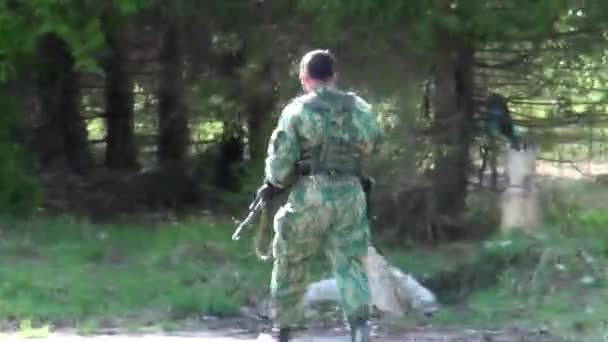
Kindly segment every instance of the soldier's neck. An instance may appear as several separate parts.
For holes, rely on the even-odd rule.
[[[310,88],[309,92],[323,92],[328,90],[335,89],[335,85],[331,83],[318,83]]]

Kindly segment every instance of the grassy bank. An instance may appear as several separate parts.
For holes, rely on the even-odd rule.
[[[168,323],[193,316],[212,315],[220,317],[237,313],[240,307],[248,298],[264,291],[268,280],[270,264],[256,260],[252,255],[248,239],[234,243],[230,238],[233,226],[229,224],[201,220],[173,225],[145,226],[99,226],[67,219],[46,219],[29,222],[3,222],[0,244],[0,316],[4,319],[5,327],[28,321],[91,328],[101,325]]]
[[[242,306],[267,295],[271,264],[257,260],[253,255],[248,233],[238,243],[230,239],[234,224],[226,220],[200,219],[172,224],[147,225],[96,225],[68,218],[56,218],[19,222],[7,220],[0,221],[0,316],[3,329],[30,331],[42,325],[72,327],[84,332],[110,327],[126,328],[153,325],[168,329],[178,327],[184,320],[208,315],[222,318],[237,315]],[[434,325],[475,328],[500,328],[518,326],[533,329],[542,329],[592,341],[606,332],[608,289],[606,281],[608,266],[608,215],[600,209],[577,208],[559,214],[568,218],[552,217],[549,225],[533,236],[519,234],[495,237],[487,241],[445,245],[437,248],[412,248],[384,251],[391,262],[414,275],[435,292],[444,306]],[[313,278],[330,275],[323,262],[315,263]]]
[[[608,284],[608,211],[601,209],[578,209],[560,213],[565,218],[549,217],[551,224],[530,235],[518,234],[498,235],[486,241],[445,245],[432,250],[415,248],[407,252],[390,252],[390,258],[395,264],[412,273],[434,291],[445,306],[433,323],[439,326],[497,329],[512,327],[550,332],[574,341],[604,341],[608,336]]]

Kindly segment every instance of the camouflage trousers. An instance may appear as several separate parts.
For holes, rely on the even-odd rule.
[[[314,189],[302,190],[299,197],[297,192],[291,196],[287,203],[277,211],[274,221],[275,236],[273,243],[274,262],[271,283],[271,315],[275,324],[284,327],[302,324],[301,300],[308,284],[307,279],[309,260],[323,250],[332,265],[334,275],[336,279],[342,307],[347,318],[366,315],[369,309],[370,294],[367,276],[361,260],[366,256],[370,235],[364,194],[359,187],[351,185],[347,187],[332,189],[316,194]],[[305,200],[313,196],[314,200]]]

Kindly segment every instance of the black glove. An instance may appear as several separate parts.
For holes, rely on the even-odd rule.
[[[370,196],[368,195],[370,194],[372,189],[375,182],[373,178],[368,176],[365,176],[360,179],[361,184],[364,192],[365,192],[366,196]]]
[[[371,192],[375,182],[373,178],[368,176],[365,176],[360,178],[360,180],[363,190],[365,194],[366,202],[366,208],[368,219],[371,220]]]
[[[258,202],[260,201],[267,202],[271,200],[280,194],[283,190],[283,189],[277,187],[266,181],[256,192],[256,196],[254,201],[251,206],[253,206]]]

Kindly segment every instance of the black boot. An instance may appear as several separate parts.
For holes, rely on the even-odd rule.
[[[349,321],[351,334],[351,342],[371,342],[371,328],[368,319],[356,319]]]
[[[281,328],[280,330],[279,328],[278,338],[278,342],[289,342],[290,330],[289,328]]]

